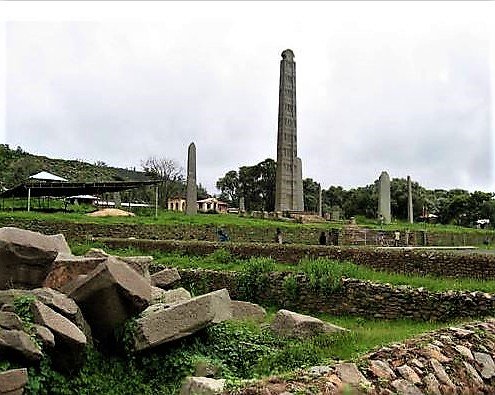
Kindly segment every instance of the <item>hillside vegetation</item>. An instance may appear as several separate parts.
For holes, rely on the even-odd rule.
[[[144,172],[130,170],[114,167],[107,166],[102,162],[98,162],[94,164],[87,163],[80,160],[72,160],[54,159],[43,156],[34,155],[23,151],[19,146],[15,150],[4,144],[0,144],[0,181],[4,187],[10,188],[20,183],[28,177],[41,171],[46,171],[65,178],[73,182],[117,181],[140,181],[148,179]]]

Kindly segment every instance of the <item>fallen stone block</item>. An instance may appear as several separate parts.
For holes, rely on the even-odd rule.
[[[64,286],[76,279],[79,275],[86,274],[94,270],[101,263],[105,262],[106,258],[98,257],[86,257],[67,255],[58,255],[53,264],[53,266],[43,283],[43,287],[52,288],[63,292]]]
[[[12,305],[14,304],[14,300],[18,297],[26,294],[25,290],[10,289],[8,290],[0,290],[0,306],[2,307],[5,305]]]
[[[168,268],[160,271],[151,275],[151,282],[153,286],[156,286],[161,288],[166,289],[170,288],[173,284],[180,280],[181,278],[177,269],[175,268]]]
[[[152,309],[143,313],[142,317],[136,320],[137,326],[134,337],[135,350],[139,351],[150,348],[190,335],[212,323],[218,323],[232,318],[230,301],[231,302],[227,289],[222,289],[169,306],[165,305],[154,305]]]
[[[0,328],[0,355],[11,356],[15,358],[21,358],[30,362],[35,362],[40,360],[43,355],[39,347],[28,334],[20,330],[8,330]]]
[[[126,263],[144,277],[149,280],[150,280],[149,266],[154,258],[151,256],[137,256],[123,257],[115,257]],[[96,248],[92,248],[84,254],[85,257],[106,258],[111,256],[102,249]]]
[[[53,333],[55,340],[55,348],[53,356],[59,366],[70,367],[79,365],[82,361],[84,348],[87,343],[86,335],[73,323],[68,319],[53,310],[39,301],[35,301],[31,306],[31,311],[33,312],[34,322],[47,328]]]
[[[42,342],[43,346],[50,347],[48,348],[53,348],[55,345],[55,338],[53,334],[49,329],[44,326],[36,324],[33,327],[34,334],[36,338]]]
[[[14,329],[21,330],[23,329],[23,325],[22,321],[18,315],[12,312],[10,312],[0,311],[0,327],[6,329]]]
[[[223,392],[225,385],[225,379],[216,379],[204,377],[187,377],[181,389],[180,395],[209,395],[220,394]]]
[[[14,369],[5,371],[0,373],[0,395],[22,395],[24,392],[24,388],[28,381],[28,373],[26,368],[22,368],[20,369]]]
[[[243,301],[231,300],[232,316],[233,320],[252,320],[256,322],[263,322],[266,317],[266,310],[262,307],[256,304],[248,302]]]
[[[62,293],[50,288],[39,288],[31,291],[32,296],[33,295],[41,302],[67,318],[77,326],[85,335],[89,344],[93,343],[92,342],[91,328],[84,318],[80,309],[73,299]]]
[[[14,287],[27,288],[32,288],[39,287],[43,282],[45,278],[51,270],[53,262],[58,254],[57,238],[55,239],[40,233],[11,227],[5,227],[0,229],[0,289],[5,289]]]
[[[171,305],[173,304],[191,299],[191,295],[190,292],[183,288],[178,288],[166,291],[161,288],[152,286],[151,289],[151,304],[162,303],[167,305]]]
[[[138,314],[148,306],[151,300],[151,286],[144,278],[126,264],[113,257],[108,257],[106,261],[101,264],[84,278],[75,282],[67,296],[73,298],[81,309],[85,318],[91,326],[93,336],[99,339],[107,339],[113,336],[115,329],[126,322],[130,318]]]
[[[63,234],[58,234],[54,235],[50,235],[46,237],[50,238],[55,248],[58,253],[58,256],[65,256],[72,255],[71,249],[70,248]]]
[[[98,248],[91,248],[83,255],[86,257],[105,258],[107,258],[111,255],[107,253],[102,249]]]
[[[153,262],[154,258],[151,256],[121,256],[123,257],[118,257],[118,259],[128,264],[131,268],[137,272],[150,282],[151,280],[149,269],[150,264]]]
[[[276,333],[280,336],[289,337],[302,338],[309,337],[324,333],[330,333],[347,332],[347,329],[327,323],[314,317],[300,314],[283,309],[278,311],[270,327]]]

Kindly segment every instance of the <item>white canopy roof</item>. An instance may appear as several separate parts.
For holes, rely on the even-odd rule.
[[[38,173],[29,177],[31,179],[41,180],[50,181],[68,181],[67,179],[60,177],[45,171],[42,171]]]

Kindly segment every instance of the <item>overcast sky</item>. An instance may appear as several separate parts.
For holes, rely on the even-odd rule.
[[[213,194],[216,180],[229,170],[276,157],[279,64],[282,50],[290,47],[295,53],[297,80],[298,151],[303,163],[303,178],[312,177],[326,188],[330,185],[360,186],[372,183],[386,169],[392,178],[408,176],[429,188],[458,188],[495,191],[495,102],[492,98],[495,91],[495,3],[491,2],[272,2],[187,2],[183,3],[163,2],[52,2],[1,2],[0,7],[0,76],[0,139],[13,147],[20,146],[28,152],[59,158],[102,161],[115,166],[140,168],[140,162],[150,156],[172,158],[185,168],[188,143],[197,143],[198,179]]]

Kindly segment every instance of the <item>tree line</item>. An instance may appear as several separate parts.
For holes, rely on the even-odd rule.
[[[425,188],[413,181],[412,186],[413,210],[416,221],[430,214],[436,215],[436,221],[443,224],[454,224],[466,226],[473,226],[478,219],[489,219],[491,224],[495,224],[495,193],[479,191],[471,192],[460,189],[445,190],[441,189],[430,190]],[[233,206],[239,207],[239,197],[244,196],[246,210],[273,211],[275,204],[275,192],[276,162],[270,158],[265,160],[253,166],[241,166],[238,171],[234,170],[229,171],[217,181],[216,186],[221,192],[220,199],[227,202]],[[360,187],[345,189],[340,186],[330,186],[326,189],[322,188],[322,208],[324,213],[338,210],[343,218],[349,218],[353,216],[362,216],[372,219],[377,219],[378,199],[378,191],[375,183]],[[403,178],[393,178],[391,182],[391,187],[390,191],[392,216],[398,220],[408,220],[408,199],[407,180]],[[320,184],[311,178],[307,178],[303,180],[304,202],[305,212],[318,212]]]

